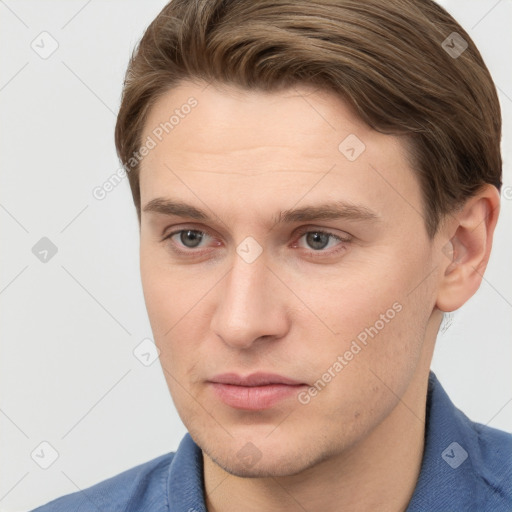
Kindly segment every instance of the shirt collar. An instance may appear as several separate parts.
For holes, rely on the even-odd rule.
[[[478,500],[478,469],[482,464],[476,430],[469,426],[471,422],[462,412],[455,407],[432,370],[429,376],[427,399],[424,455],[417,484],[406,512],[441,510],[473,510]]]

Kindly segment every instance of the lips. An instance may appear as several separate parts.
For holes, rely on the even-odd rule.
[[[225,373],[214,377],[207,382],[216,396],[227,405],[237,409],[254,410],[260,410],[269,408],[281,401],[294,395],[303,387],[308,385],[304,383],[290,378],[275,374],[267,373],[255,373],[244,377],[234,373]]]
[[[234,373],[227,373],[219,375],[211,379],[211,382],[233,385],[251,387],[275,384],[294,385],[304,384],[304,383],[276,374],[259,372],[244,377]]]

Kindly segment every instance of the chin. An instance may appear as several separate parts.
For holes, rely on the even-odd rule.
[[[218,466],[231,475],[243,478],[283,477],[299,474],[334,455],[332,443],[328,444],[321,438],[312,443],[311,436],[300,436],[295,439],[288,435],[286,440],[279,436],[272,439],[267,430],[264,436],[236,436],[223,442],[217,442],[205,436],[200,435],[196,441],[204,453]],[[246,440],[252,438],[253,442]]]
[[[218,453],[208,453],[205,449],[205,452],[217,465],[230,474],[237,477],[246,478],[255,478],[278,477],[291,476],[302,472],[318,463],[323,458],[321,457],[317,460],[305,460],[303,453],[285,453],[271,453],[263,454],[260,460],[253,464],[239,459],[236,454]]]

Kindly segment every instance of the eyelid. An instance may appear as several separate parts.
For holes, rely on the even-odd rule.
[[[162,235],[162,242],[174,235],[180,233],[184,231],[196,231],[213,238],[217,237],[210,231],[202,227],[198,227],[193,225],[186,225],[182,226],[178,225],[179,226],[174,226],[170,229],[165,229]]]
[[[345,236],[341,234],[337,234],[330,230],[330,228],[324,228],[312,226],[303,226],[298,229],[298,233],[294,236],[302,236],[307,233],[313,232],[314,233],[316,232],[326,234],[332,236],[332,237],[345,242],[352,240],[352,236],[345,232]]]

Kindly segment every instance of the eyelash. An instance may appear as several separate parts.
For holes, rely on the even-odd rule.
[[[349,237],[343,237],[328,231],[319,229],[305,228],[299,229],[297,241],[294,244],[298,242],[303,236],[309,233],[316,233],[328,235],[329,237],[341,242],[334,250],[326,251],[322,249],[316,251],[311,249],[312,250],[307,251],[309,256],[316,258],[329,256],[333,256],[346,249],[345,245],[353,240]],[[196,255],[196,256],[201,254],[201,252],[192,248],[187,250],[180,249],[173,243],[171,239],[174,235],[189,231],[193,231],[214,238],[211,234],[206,231],[192,228],[186,228],[173,231],[167,235],[162,239],[162,243],[168,240],[172,243],[171,249],[177,254],[185,256]]]

